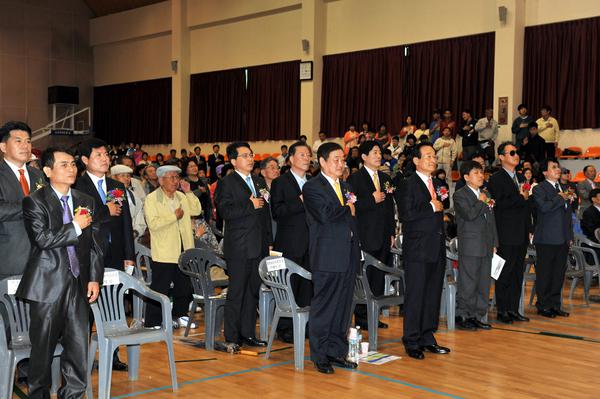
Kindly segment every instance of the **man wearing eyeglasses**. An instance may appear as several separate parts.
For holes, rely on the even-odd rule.
[[[264,347],[267,343],[256,338],[256,312],[261,281],[258,272],[258,265],[261,259],[268,255],[269,247],[272,243],[271,218],[268,203],[268,192],[263,179],[252,176],[254,161],[254,155],[248,143],[236,142],[228,145],[226,153],[235,171],[218,182],[215,194],[215,202],[219,215],[225,221],[224,234],[224,251],[229,277],[229,284],[225,309],[225,318],[224,329],[226,344],[229,350],[238,351],[240,345],[255,347]]]
[[[518,181],[515,168],[520,161],[516,146],[510,142],[504,142],[498,147],[497,154],[503,168],[491,176],[488,186],[489,191],[495,201],[494,211],[499,241],[498,255],[507,261],[496,283],[497,320],[503,323],[511,324],[515,321],[530,321],[527,317],[519,313],[519,303],[524,270],[524,262],[531,230],[531,209],[529,201],[529,190],[524,190]]]

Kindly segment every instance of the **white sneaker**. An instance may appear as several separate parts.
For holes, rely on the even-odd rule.
[[[176,322],[180,328],[184,328],[188,326],[189,321],[189,317],[188,316],[184,316],[177,319]],[[194,322],[192,322],[190,326],[191,329],[195,329],[197,328],[197,324]]]

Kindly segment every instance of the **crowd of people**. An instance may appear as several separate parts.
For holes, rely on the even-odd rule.
[[[7,122],[0,130],[0,149],[5,157],[0,163],[0,237],[0,248],[6,259],[0,268],[0,278],[23,275],[17,295],[31,303],[32,360],[28,378],[30,397],[45,396],[51,383],[48,355],[60,340],[63,347],[64,377],[63,395],[85,392],[85,370],[89,325],[87,305],[97,298],[104,268],[114,268],[131,273],[135,267],[135,240],[151,248],[153,279],[151,289],[173,297],[173,326],[198,327],[187,316],[192,293],[189,279],[177,267],[180,254],[203,243],[226,259],[228,284],[224,326],[225,346],[235,351],[242,346],[261,347],[267,344],[254,335],[260,283],[258,264],[273,249],[313,273],[311,282],[298,278],[291,282],[299,306],[310,306],[309,340],[312,360],[320,373],[334,373],[333,366],[355,368],[357,364],[347,360],[347,335],[356,273],[360,272],[361,250],[389,265],[391,247],[401,248],[405,277],[403,343],[410,358],[425,359],[425,353],[448,354],[451,349],[437,344],[436,337],[448,239],[458,238],[457,326],[465,331],[488,330],[493,327],[487,320],[492,259],[495,253],[507,262],[495,284],[498,323],[528,322],[518,309],[526,252],[532,244],[536,251],[537,314],[549,318],[569,316],[561,307],[560,298],[574,228],[578,228],[595,243],[600,222],[600,188],[595,184],[596,170],[591,164],[584,169],[586,180],[573,186],[570,174],[555,158],[559,124],[545,105],[537,122],[522,104],[512,128],[514,141],[498,143],[498,125],[490,109],[478,120],[466,109],[457,124],[450,110],[433,111],[433,120],[415,125],[410,115],[398,135],[392,136],[383,123],[375,133],[365,121],[358,132],[352,123],[339,145],[322,132],[311,146],[303,136],[276,156],[256,161],[250,144],[238,141],[227,146],[225,155],[216,143],[207,158],[197,146],[192,151],[172,149],[169,155],[144,153],[140,144],[109,145],[98,138],[87,139],[75,148],[50,147],[32,160],[31,129],[22,122]],[[154,329],[162,324],[160,309],[150,303],[146,308],[145,327]],[[367,276],[374,295],[383,295],[385,274],[375,271]],[[357,306],[354,314],[355,324],[368,328],[388,328],[384,322],[368,327],[365,306]],[[281,340],[293,343],[293,325],[282,320],[276,329]],[[113,369],[128,369],[115,352]]]

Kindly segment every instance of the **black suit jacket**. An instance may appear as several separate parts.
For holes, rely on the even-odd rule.
[[[308,249],[309,234],[304,204],[300,197],[302,193],[298,184],[291,172],[287,172],[274,180],[271,185],[270,198],[271,211],[273,218],[277,223],[277,230],[274,245],[274,249],[278,251],[283,252],[283,256],[290,258],[301,258],[307,253]]]
[[[216,170],[217,166],[225,163],[225,160],[223,155],[219,154],[216,157],[214,153],[209,155],[208,160],[208,164],[210,172],[210,180],[212,181],[216,181],[218,177],[217,174]]]
[[[532,227],[531,220],[531,209],[529,201],[519,194],[519,190],[507,172],[503,168],[490,177],[488,185],[488,190],[495,201],[494,212],[498,233],[498,237],[500,246],[507,245],[526,245],[529,241],[529,233]]]
[[[443,212],[434,212],[431,202],[431,196],[426,185],[415,172],[401,184],[397,198],[399,200],[398,209],[402,226],[403,240],[402,244],[403,252],[403,259],[407,261],[433,263],[438,262],[446,254],[441,252],[444,247],[445,237],[443,218]]]
[[[37,302],[52,303],[58,300],[64,292],[67,282],[72,278],[67,250],[67,246],[75,246],[80,269],[80,281],[85,291],[89,281],[101,282],[104,270],[101,249],[98,244],[99,235],[99,224],[95,219],[90,226],[82,230],[82,234],[78,237],[73,223],[63,224],[62,216],[63,212],[62,204],[49,184],[33,193],[23,201],[23,213],[25,225],[32,247],[25,270],[16,294],[20,298]],[[74,210],[78,207],[86,207],[91,210],[92,218],[96,218],[96,208],[94,200],[89,196],[72,188],[71,192]]]
[[[124,191],[125,200],[122,203],[122,212],[120,216],[111,216],[109,211],[108,206],[104,205],[95,185],[86,172],[76,180],[75,188],[87,194],[93,198],[95,202],[95,206],[97,211],[93,218],[100,223],[100,240],[103,254],[105,254],[105,267],[117,268],[123,270],[123,260],[130,260],[135,261],[135,256],[133,230],[130,210],[127,198],[127,191],[122,183],[110,178],[106,177],[107,194],[110,190],[119,189]]]
[[[346,204],[345,194],[353,191],[350,185],[342,181],[340,182],[345,206],[341,205],[333,188],[323,175],[319,174],[304,185],[303,190],[303,195],[309,232],[309,258],[312,272],[357,272],[360,262],[359,234],[355,219],[351,214],[350,208]]]
[[[252,192],[246,183],[236,171],[218,181],[214,199],[219,215],[225,221],[224,228],[224,255],[226,259],[248,259],[261,258],[267,255],[272,241],[271,217],[268,204],[261,208],[255,209],[250,198]],[[267,190],[264,181],[253,176],[252,178],[257,196],[261,196],[261,190]]]
[[[348,182],[354,190],[357,197],[356,208],[356,216],[358,227],[360,240],[362,249],[367,252],[380,250],[386,245],[390,245],[390,237],[395,234],[394,206],[393,191],[386,195],[386,199],[382,202],[376,204],[373,195],[375,191],[375,186],[371,177],[364,166],[360,170],[349,177]],[[381,191],[385,192],[386,183],[391,190],[394,186],[390,177],[383,172],[377,171],[378,177],[380,183]]]
[[[197,156],[194,152],[193,156],[189,157],[189,159],[191,159],[195,161],[197,163],[199,170],[203,170],[206,174],[207,170],[207,162],[203,155]]]
[[[532,197],[536,205],[536,225],[533,240],[533,244],[561,245],[567,243],[573,239],[572,220],[572,211],[570,202],[563,199],[557,192],[554,186],[549,181],[544,181],[533,188]]]
[[[0,160],[0,253],[2,257],[2,262],[0,262],[0,275],[4,276],[19,275],[23,273],[31,246],[27,235],[23,221],[22,202],[25,197],[19,182],[16,176],[4,160]],[[30,193],[34,192],[38,185],[47,184],[43,175],[39,170],[27,166],[27,170],[30,178]]]
[[[586,237],[594,242],[598,242],[598,241],[595,235],[595,230],[600,228],[600,211],[596,207],[592,205],[585,210],[582,215],[581,224],[582,230]]]

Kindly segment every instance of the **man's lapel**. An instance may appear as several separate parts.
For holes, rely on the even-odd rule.
[[[370,188],[373,193],[376,189],[373,180],[367,169],[363,166],[359,171],[361,174],[366,183]],[[379,180],[380,184],[381,184],[381,180]],[[377,171],[374,173],[378,173]],[[378,177],[379,178],[379,174]]]
[[[96,187],[87,172],[84,172],[81,178],[83,183],[88,186],[87,187],[87,193],[92,196],[95,200],[97,204],[101,205],[104,203],[103,202],[100,196]],[[108,188],[108,180],[107,182],[107,190]]]
[[[50,213],[49,217],[54,220],[54,224],[59,225],[63,223],[62,218],[63,212],[63,208],[61,200],[58,197],[49,183],[48,185],[43,188],[45,190],[44,194],[48,208]]]
[[[21,199],[24,198],[24,194],[19,182],[12,170],[3,159],[0,163],[0,172],[4,175],[6,179],[9,183],[11,188],[14,193],[16,193],[17,197]],[[30,174],[30,178],[32,177]]]
[[[297,195],[301,195],[302,193],[297,181],[295,180],[297,179],[293,176],[291,170],[283,175],[289,182],[295,191]]]
[[[321,183],[324,187],[324,189],[330,196],[335,202],[339,204],[339,199],[335,191],[325,176],[321,174],[319,177],[321,179]],[[342,197],[344,197],[343,191],[342,193]],[[344,206],[345,204],[345,198],[344,200]]]
[[[47,183],[44,179],[43,176],[40,176],[40,171],[32,167],[28,166],[27,165],[27,170],[29,174],[30,182],[30,193],[32,193],[43,186],[47,185]]]
[[[248,196],[253,195],[253,194],[250,188],[244,180],[237,172],[238,171],[234,171],[234,177],[235,181],[237,181],[240,188],[246,192],[247,192]]]

